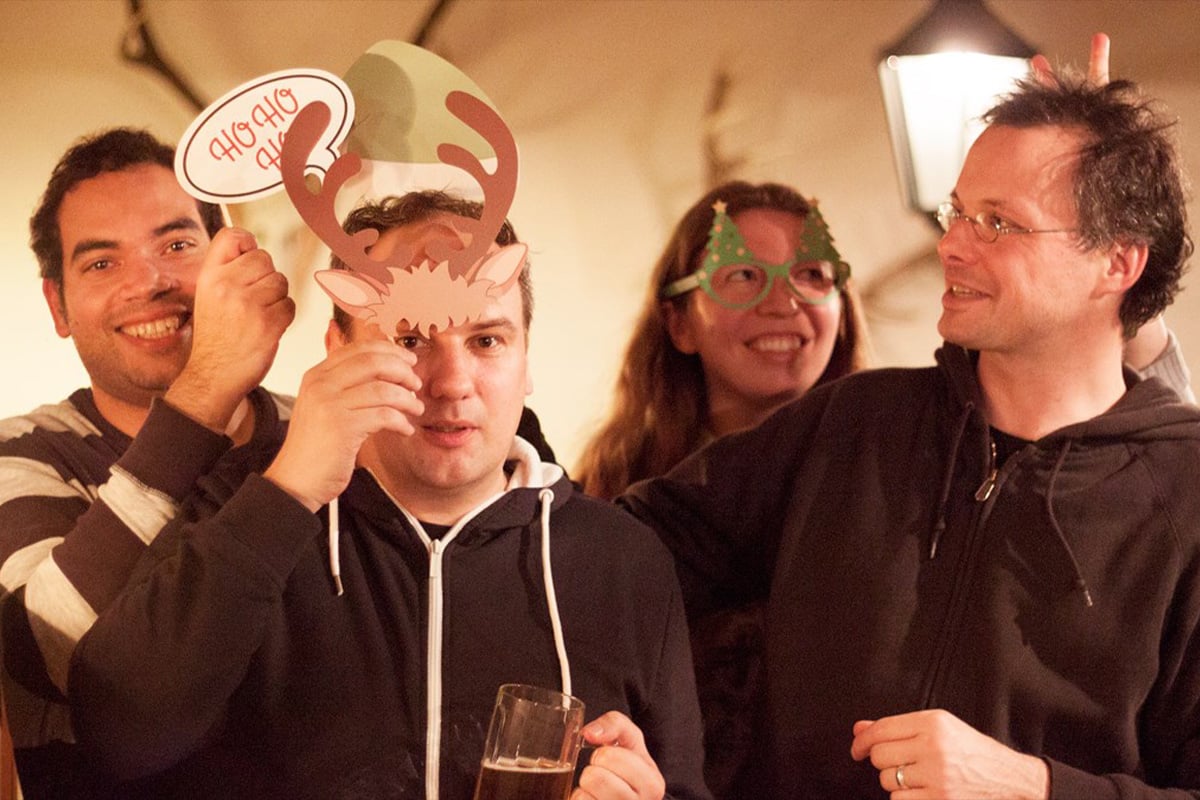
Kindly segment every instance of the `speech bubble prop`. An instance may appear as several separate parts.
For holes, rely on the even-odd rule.
[[[311,103],[320,101],[331,110],[329,121],[311,150],[304,171],[324,175],[338,155],[338,148],[348,135],[355,112],[354,98],[346,83],[333,74],[318,69],[292,69],[261,76],[232,90],[213,103],[193,121],[183,136],[176,151],[175,170],[180,184],[193,197],[211,203],[247,202],[273,194],[283,188],[280,160],[285,133],[300,110]]]

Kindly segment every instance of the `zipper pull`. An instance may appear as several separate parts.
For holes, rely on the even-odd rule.
[[[442,573],[442,543],[440,539],[432,539],[429,546],[430,560],[428,578],[432,581],[440,580]]]
[[[998,472],[996,464],[997,458],[997,451],[994,439],[990,443],[990,451],[989,472],[974,494],[974,499],[979,502],[984,502],[990,497],[995,487]]]

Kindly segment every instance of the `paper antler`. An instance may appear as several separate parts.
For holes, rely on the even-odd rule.
[[[361,170],[361,159],[354,153],[342,154],[332,163],[316,193],[311,192],[304,181],[304,168],[331,116],[329,107],[319,101],[302,108],[287,131],[281,153],[281,171],[287,194],[305,222],[349,268],[384,284],[390,281],[389,267],[405,268],[411,264],[414,253],[402,247],[385,260],[372,259],[367,251],[378,240],[378,232],[369,229],[347,235],[337,220],[335,210],[336,196],[346,182]],[[518,166],[517,148],[510,131],[498,114],[484,102],[464,92],[454,90],[446,98],[447,109],[484,138],[496,153],[497,169],[489,174],[478,159],[462,146],[446,143],[439,145],[437,153],[443,163],[460,168],[472,176],[483,190],[483,211],[480,219],[461,217],[457,225],[472,236],[467,247],[455,249],[447,242],[432,243],[428,253],[432,261],[448,263],[450,276],[473,280],[490,246],[503,225],[514,198]]]
[[[463,219],[463,228],[472,234],[470,245],[459,251],[454,251],[446,243],[434,243],[430,248],[430,257],[437,261],[448,260],[451,276],[463,274],[468,281],[473,280],[485,254],[506,220],[515,195],[518,166],[517,148],[510,130],[497,113],[483,101],[462,91],[452,91],[446,98],[446,108],[485,139],[495,152],[497,165],[494,173],[488,174],[480,161],[462,146],[445,143],[438,146],[437,153],[443,163],[460,168],[472,176],[482,189],[484,199],[481,219]]]
[[[378,240],[379,232],[369,228],[349,235],[345,233],[335,214],[335,197],[344,184],[361,170],[361,158],[356,154],[345,152],[333,161],[316,193],[310,192],[304,178],[305,165],[331,118],[330,108],[324,103],[318,101],[307,105],[299,111],[284,137],[280,160],[283,183],[291,201],[305,222],[334,253],[352,269],[382,284],[388,280],[388,263],[370,258],[367,251]],[[402,268],[409,265],[412,253],[396,252],[389,261],[394,263],[403,259]]]

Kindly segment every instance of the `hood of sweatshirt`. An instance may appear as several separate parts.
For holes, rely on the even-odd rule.
[[[1066,477],[1077,473],[1086,478],[1089,472],[1086,455],[1089,448],[1106,446],[1118,441],[1126,443],[1200,439],[1200,408],[1181,402],[1175,392],[1157,379],[1142,379],[1126,368],[1125,377],[1127,391],[1111,408],[1096,417],[1063,427],[1039,439],[1030,446],[1039,454],[1037,464],[1031,468],[1044,470],[1046,483],[1044,511],[1051,528],[1074,573],[1075,587],[1086,606],[1092,606],[1091,590],[1081,571],[1070,537],[1061,525],[1055,510],[1056,492]],[[976,353],[946,343],[936,354],[938,366],[948,385],[952,403],[950,413],[956,416],[934,527],[930,534],[928,558],[936,558],[940,540],[946,526],[945,515],[958,460],[972,457],[964,446],[964,441],[976,441],[976,436],[986,436],[992,450],[983,467],[984,480],[975,494],[975,501],[987,503],[992,495],[1001,465],[996,464],[996,451],[982,411],[983,401],[976,373]],[[1078,468],[1073,468],[1072,452],[1080,455]]]
[[[541,461],[534,446],[516,436],[505,463],[506,485],[502,491],[488,498],[464,515],[455,529],[470,528],[454,535],[454,540],[461,545],[498,534],[510,528],[528,526],[540,513],[542,503],[538,495],[546,488],[554,493],[551,509],[556,510],[566,503],[574,488],[559,464]],[[354,497],[356,511],[386,527],[387,521],[394,519],[398,508],[411,523],[414,519],[402,503],[390,495],[376,476],[369,469],[359,468],[357,477],[344,492],[344,498]]]
[[[1039,440],[1043,445],[1068,440],[1081,442],[1091,438],[1145,441],[1159,439],[1200,439],[1200,408],[1182,402],[1171,389],[1157,379],[1142,379],[1126,368],[1125,377],[1127,391],[1109,410],[1094,418],[1060,428]],[[982,396],[976,373],[977,353],[946,343],[936,354],[937,363],[950,385],[951,392],[961,411],[983,408]]]

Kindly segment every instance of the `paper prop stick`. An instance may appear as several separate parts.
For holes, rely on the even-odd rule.
[[[382,42],[371,48],[349,71],[346,79],[357,99],[369,94],[371,101],[358,103],[360,112],[344,153],[331,163],[315,193],[305,183],[305,168],[331,120],[331,110],[319,99],[299,110],[284,139],[281,155],[283,182],[290,198],[307,225],[350,269],[316,272],[317,281],[336,304],[351,315],[377,325],[390,337],[402,324],[425,333],[468,321],[482,313],[488,300],[515,285],[527,253],[525,245],[514,245],[488,255],[512,205],[517,179],[517,149],[509,128],[469,80],[449,63],[420,48],[400,42]],[[339,192],[363,170],[365,155],[371,163],[413,167],[412,174],[443,175],[447,166],[466,173],[483,193],[483,209],[480,219],[453,216],[453,226],[459,233],[458,248],[446,240],[429,244],[425,260],[408,248],[399,248],[388,258],[376,260],[368,252],[380,235],[372,229],[346,235],[338,221],[336,205]],[[400,194],[423,186],[392,171],[394,185],[375,183],[378,194]],[[430,148],[428,127],[434,130],[441,141]],[[446,182],[440,178],[431,188],[443,188]],[[448,84],[474,90],[444,89]],[[437,109],[425,107],[436,98]],[[489,173],[485,161],[495,165]]]

